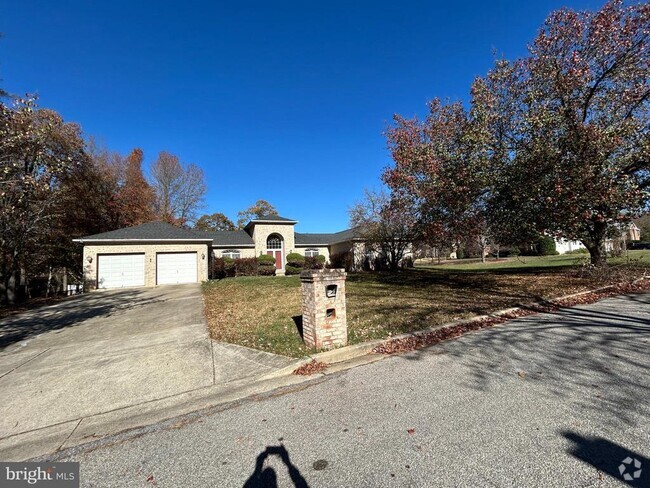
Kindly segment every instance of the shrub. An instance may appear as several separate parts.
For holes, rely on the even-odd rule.
[[[302,255],[294,252],[287,255],[286,259],[287,263],[287,265],[294,267],[298,267],[302,268],[305,262],[305,256]]]
[[[353,266],[353,256],[351,252],[344,252],[340,253],[337,253],[330,255],[330,262],[328,268],[332,269],[343,268],[347,271],[351,270]]]
[[[258,265],[258,274],[264,276],[271,276],[275,275],[275,257],[268,255],[261,255],[256,258]]]
[[[231,277],[235,276],[235,271],[234,260],[225,256],[224,258],[213,258],[212,263],[210,275],[211,279],[222,279],[227,277]]]
[[[258,262],[256,258],[242,258],[234,260],[235,276],[256,276],[258,273]]]
[[[288,275],[299,275],[303,270],[303,268],[301,267],[291,265],[287,265],[285,268],[285,274]]]
[[[556,249],[555,242],[553,238],[546,236],[541,236],[537,242],[536,246],[538,254],[542,256],[546,256],[555,255],[559,254]]]
[[[261,254],[261,255],[257,257],[257,261],[259,265],[270,265],[275,266],[275,260],[274,256]]]
[[[313,257],[305,257],[304,262],[303,269],[309,270],[310,269],[323,269],[325,265],[326,260],[324,255],[320,255]]]
[[[401,260],[400,265],[401,268],[413,268],[414,266],[414,262],[412,257],[411,256],[407,256]]]
[[[520,256],[521,252],[519,248],[520,247],[515,246],[511,248],[510,247],[509,254],[507,255],[514,257]]]

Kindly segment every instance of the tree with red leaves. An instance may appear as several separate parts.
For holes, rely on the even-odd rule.
[[[61,218],[59,199],[63,182],[87,161],[80,127],[76,124],[67,122],[57,113],[51,110],[37,108],[35,99],[17,100],[11,108],[0,102],[0,304],[14,304],[19,298],[19,283],[25,281],[25,270],[29,256],[41,252],[42,247],[47,246]]]
[[[144,157],[143,151],[139,148],[135,148],[125,159],[123,165],[123,170],[120,178],[120,182],[116,197],[120,226],[133,226],[148,222],[154,219],[154,208],[155,196],[153,190],[145,178],[142,171],[142,165]]]
[[[470,109],[466,112],[460,104],[443,105],[437,100],[431,103],[428,118],[423,122],[396,117],[387,139],[396,165],[385,171],[383,178],[390,188],[411,197],[420,213],[436,225],[456,235],[472,232],[482,240],[486,235],[498,235],[500,240],[522,240],[540,233],[582,242],[589,251],[593,265],[605,263],[604,244],[607,238],[621,232],[621,226],[648,207],[650,196],[650,3],[626,6],[619,0],[611,0],[598,12],[576,12],[566,8],[552,13],[529,48],[530,55],[512,62],[499,60],[486,77],[476,79],[472,87]]]
[[[484,134],[481,126],[476,123],[473,116],[459,103],[445,104],[436,99],[429,103],[429,113],[424,121],[394,116],[395,125],[386,133],[395,165],[384,171],[383,180],[402,201],[415,203],[413,214],[418,215],[421,236],[440,247],[445,240],[454,245],[472,240],[478,245],[484,260],[491,238],[486,211],[486,200],[490,193],[487,178]]]
[[[491,212],[505,227],[537,230],[558,237],[581,241],[590,252],[592,264],[599,265],[605,262],[604,245],[606,239],[620,232],[620,226],[637,215],[648,205],[650,176],[650,3],[626,6],[620,0],[612,0],[597,12],[577,12],[567,9],[556,11],[547,20],[529,49],[530,55],[511,63],[500,60],[486,77],[475,81],[472,91],[473,110],[489,136],[487,150],[496,179]]]

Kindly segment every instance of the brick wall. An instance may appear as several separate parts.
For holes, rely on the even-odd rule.
[[[331,270],[313,270],[305,271],[300,275],[303,304],[302,324],[303,328],[303,340],[308,347],[312,347],[318,350],[325,349],[330,349],[347,345],[347,331],[345,285],[346,274],[344,270],[338,269]],[[336,295],[331,297],[328,293],[328,287],[336,287]]]

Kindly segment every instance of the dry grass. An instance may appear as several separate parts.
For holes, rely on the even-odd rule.
[[[393,274],[350,274],[346,286],[349,342],[353,344],[373,339],[382,338],[491,312],[529,302],[552,298],[585,290],[617,280],[624,276],[636,276],[648,269],[645,264],[623,265],[615,268],[615,272],[605,275],[596,275],[568,265],[565,257],[555,257],[534,265],[530,260],[523,264],[512,263],[508,266],[501,264],[463,269],[457,265],[408,270]],[[300,278],[294,277],[268,277],[232,278],[204,284],[204,298],[206,313],[212,337],[216,339],[289,356],[300,357],[311,352],[302,343],[295,321],[301,314]]]

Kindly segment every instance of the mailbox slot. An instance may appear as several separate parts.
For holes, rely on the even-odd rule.
[[[326,297],[329,298],[335,298],[337,294],[337,285],[333,284],[326,286]]]
[[[335,319],[336,317],[336,310],[333,308],[331,308],[326,310],[326,319]]]

